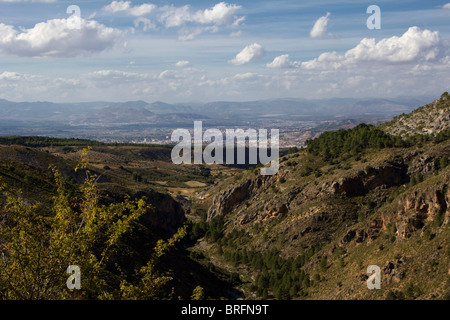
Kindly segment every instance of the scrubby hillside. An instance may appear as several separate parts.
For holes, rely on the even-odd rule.
[[[393,120],[379,127],[390,134],[405,138],[406,137],[421,134],[428,134],[435,135],[446,130],[450,130],[450,97],[446,91],[440,98],[425,106],[419,108],[408,114],[403,114],[394,118]]]
[[[212,264],[211,269],[233,272],[247,298],[310,299],[448,299],[450,295],[449,265],[450,261],[450,192],[448,185],[450,178],[450,139],[443,135],[408,141],[386,133],[378,127],[360,125],[353,129],[326,133],[307,144],[307,148],[281,157],[279,173],[273,176],[261,176],[256,168],[224,181],[209,191],[198,204],[208,210],[195,230],[199,240],[193,251],[200,255],[202,263]],[[441,99],[406,116],[411,124],[420,122],[423,115],[443,109],[442,120],[450,115],[442,106],[448,100],[444,94]],[[365,272],[370,265],[378,265],[382,271],[381,290],[368,290],[366,283],[369,275]],[[436,132],[430,127],[428,133],[443,132],[444,124]],[[394,128],[392,123],[381,128]]]

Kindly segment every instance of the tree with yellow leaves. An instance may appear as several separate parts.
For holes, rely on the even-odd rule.
[[[83,150],[80,163],[76,169],[86,171],[86,179],[80,189],[82,196],[76,201],[70,198],[60,173],[55,167],[51,167],[56,185],[56,191],[51,208],[47,208],[40,203],[29,204],[21,195],[20,191],[13,190],[0,181],[0,192],[3,196],[0,206],[0,299],[129,299],[163,299],[172,297],[172,289],[167,289],[172,275],[159,272],[157,265],[160,258],[186,234],[186,228],[182,227],[171,239],[158,241],[151,258],[145,266],[135,271],[138,280],[131,283],[124,278],[119,287],[111,285],[108,281],[110,274],[106,267],[107,262],[112,258],[115,248],[123,236],[132,230],[134,222],[151,208],[144,199],[132,200],[128,198],[118,204],[100,205],[97,184],[98,177],[89,171],[88,149]],[[68,289],[68,266],[76,266],[80,271],[81,289]]]

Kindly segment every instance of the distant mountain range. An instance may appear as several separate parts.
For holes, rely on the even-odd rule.
[[[343,98],[335,99],[318,99],[314,100],[300,99],[281,99],[241,102],[220,101],[201,104],[170,104],[158,101],[150,104],[144,101],[114,102],[57,103],[47,102],[16,102],[0,99],[0,120],[9,120],[31,122],[50,122],[74,125],[107,125],[146,124],[171,125],[182,123],[191,123],[195,120],[213,119],[215,122],[228,119],[237,120],[242,120],[258,118],[289,118],[293,116],[300,117],[353,117],[357,116],[370,117],[387,117],[409,112],[431,100],[427,98],[417,98],[402,97],[393,99],[382,99],[378,98],[364,99]]]

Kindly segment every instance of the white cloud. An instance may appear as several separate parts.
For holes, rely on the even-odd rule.
[[[15,72],[6,71],[0,74],[0,95],[5,99],[17,101],[24,100],[53,100],[58,98],[66,92],[71,91],[74,86],[79,88],[80,82],[76,79],[51,78],[40,75],[27,74]]]
[[[258,74],[249,72],[242,74],[238,74],[234,75],[231,79],[239,81],[252,81],[259,80],[262,76]]]
[[[143,5],[133,7],[126,11],[130,14],[134,16],[141,16],[146,15],[152,12],[156,7],[155,5],[151,4],[141,4]]]
[[[193,92],[201,95],[204,91],[199,84],[204,76],[204,71],[190,67],[188,68],[176,68],[162,71],[146,72],[133,72],[118,70],[100,70],[81,75],[80,77],[82,85],[86,87],[81,94],[86,95],[90,95],[101,92],[103,99],[110,101],[114,100],[123,101],[127,97],[133,97],[133,99],[140,99],[154,101],[155,97],[161,100],[171,100],[175,98],[183,100],[185,98],[190,97]]]
[[[438,58],[442,48],[442,46],[438,31],[422,30],[417,27],[410,27],[401,37],[395,36],[388,38],[381,39],[377,43],[374,38],[363,38],[358,45],[341,55],[334,52],[326,52],[321,54],[318,58],[297,64],[306,69],[335,69],[352,64],[361,64],[369,62],[376,63],[408,63],[434,60]]]
[[[437,57],[440,49],[440,40],[438,31],[422,30],[417,27],[411,27],[400,37],[394,36],[390,38],[381,39],[377,44],[374,39],[364,39],[354,48],[350,50],[345,54],[345,58],[350,60],[367,61],[409,62],[422,59],[426,61]]]
[[[239,27],[246,19],[246,16],[242,16],[240,17],[236,17],[233,23],[232,22],[232,27],[235,28]]]
[[[159,74],[159,78],[162,79],[170,80],[177,79],[179,76],[177,72],[170,70],[164,70]]]
[[[98,53],[114,46],[121,38],[124,33],[117,29],[107,27],[95,21],[82,19],[77,17],[66,19],[56,19],[50,20],[36,24],[33,28],[17,30],[13,26],[0,23],[0,53],[24,56],[72,57],[77,55]],[[74,28],[74,22],[80,25],[80,29]]]
[[[274,92],[279,92],[286,96],[290,94],[306,97],[323,96],[357,96],[361,97],[374,96],[396,96],[406,94],[434,94],[440,91],[445,91],[450,79],[450,56],[446,56],[447,42],[441,40],[437,31],[423,30],[417,27],[411,27],[402,35],[385,38],[378,41],[374,39],[362,39],[357,45],[342,53],[334,52],[324,52],[313,59],[306,61],[291,61],[288,54],[280,55],[266,65],[270,69],[281,68],[283,72],[273,73],[265,85]]]
[[[191,63],[188,61],[182,60],[184,61],[179,61],[174,65],[177,67],[178,67],[182,68],[191,66]]]
[[[103,10],[108,12],[115,13],[122,11],[126,11],[130,8],[131,2],[132,1],[113,1],[113,2],[103,8]]]
[[[180,29],[178,39],[182,41],[187,41],[195,39],[195,37],[205,32],[209,32],[213,33],[218,32],[219,28],[215,25],[211,26],[199,27],[191,28],[187,28],[187,27]]]
[[[243,32],[241,30],[237,30],[239,31],[231,32],[229,36],[232,37],[239,37],[243,35]]]
[[[380,65],[371,63],[350,64],[345,67],[325,69],[306,69],[300,62],[290,61],[288,55],[277,60],[277,67],[292,64],[296,67],[283,69],[279,72],[271,72],[271,68],[263,73],[255,72],[244,72],[225,76],[209,75],[205,71],[188,66],[187,59],[175,63],[172,69],[148,71],[114,70],[99,70],[72,77],[53,78],[49,76],[26,74],[8,71],[0,73],[0,96],[9,100],[89,101],[96,100],[121,101],[141,99],[147,101],[183,102],[192,99],[207,101],[233,99],[240,100],[251,100],[290,96],[315,98],[327,96],[345,97],[392,96],[415,94],[439,94],[447,90],[450,72],[450,57],[446,57],[419,63],[393,63]],[[322,59],[331,59],[331,56],[324,55]]]
[[[141,78],[141,75],[138,73],[126,72],[115,70],[100,70],[92,72],[86,74],[85,77],[93,79],[102,79],[109,78],[107,79],[120,78],[125,78],[134,77]]]
[[[229,61],[231,63],[235,65],[240,65],[248,63],[251,61],[260,59],[264,57],[266,53],[265,49],[259,44],[258,43],[254,43],[245,47],[242,51],[238,53],[234,59]]]
[[[300,94],[305,97],[318,96],[372,96],[396,96],[406,94],[434,94],[445,89],[450,80],[450,56],[445,56],[446,45],[445,41],[441,40],[437,31],[423,30],[417,27],[411,27],[401,35],[382,39],[378,41],[374,39],[362,39],[359,44],[343,53],[334,52],[324,52],[314,59],[307,61],[290,61],[289,56],[285,54],[277,57],[266,66],[270,68],[285,68],[282,73],[273,74],[267,85],[275,92],[279,92]]]
[[[181,26],[187,21],[191,21],[191,14],[189,8],[189,4],[181,7],[175,7],[172,5],[170,6],[166,6],[159,8],[162,12],[159,17],[159,21],[164,24],[166,28],[177,27]]]
[[[19,81],[25,78],[27,76],[17,72],[13,72],[5,71],[4,72],[0,74],[0,81]]]
[[[113,1],[108,5],[103,7],[103,10],[108,12],[115,13],[124,11],[125,12],[130,15],[137,16],[143,16],[148,14],[152,12],[156,7],[154,4],[146,3],[143,4],[139,6],[136,6],[132,7],[131,5],[131,1]]]
[[[164,6],[160,8],[161,13],[158,18],[159,22],[163,24],[166,28],[181,27],[179,38],[181,40],[192,40],[198,35],[204,32],[217,32],[219,27],[223,25],[231,24],[232,27],[236,27],[245,20],[245,17],[239,17],[235,16],[235,12],[241,8],[241,6],[221,2],[208,9],[195,11],[195,13],[191,12],[190,6],[186,5],[181,7],[169,6]],[[201,26],[192,27],[191,26],[196,24]]]
[[[441,7],[445,9],[450,9],[450,3],[448,3],[444,5]]]
[[[311,39],[312,38],[316,38],[321,37],[325,34],[327,30],[327,26],[329,19],[330,14],[328,11],[327,14],[317,19],[313,27],[310,32]]]
[[[139,17],[134,20],[134,24],[135,28],[137,28],[142,24],[143,31],[154,30],[158,29],[157,28],[155,24],[150,21],[152,20],[143,17]]]
[[[193,21],[204,24],[215,23],[213,24],[220,25],[225,24],[229,22],[234,15],[237,10],[241,8],[241,6],[228,4],[224,2],[220,2],[210,9],[206,9],[203,11],[199,11],[192,17]]]
[[[96,84],[96,86],[104,88],[109,87],[113,88],[120,85],[122,87],[126,85],[133,85],[140,82],[146,81],[152,77],[148,74],[144,73],[128,72],[116,70],[100,70],[81,75],[80,78],[84,81],[91,81]]]
[[[275,58],[274,59],[272,62],[267,64],[266,66],[269,68],[291,68],[295,67],[297,63],[295,62],[291,62],[288,54],[284,54]]]
[[[200,10],[195,13],[191,13],[189,4],[181,7],[165,6],[160,8],[162,12],[160,16],[160,21],[164,23],[168,28],[180,26],[188,22],[195,22],[201,24],[211,24],[220,25],[227,24],[233,17],[236,11],[240,9],[241,6],[229,4],[224,2],[220,2],[210,9]],[[243,21],[242,17],[237,19],[241,19],[238,23]]]

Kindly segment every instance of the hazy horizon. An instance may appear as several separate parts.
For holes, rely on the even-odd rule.
[[[233,103],[243,103],[263,101],[274,101],[281,100],[294,101],[299,100],[314,101],[337,100],[357,100],[361,101],[366,100],[373,100],[378,99],[385,100],[414,99],[426,100],[437,99],[441,96],[442,93],[435,95],[402,95],[386,97],[382,96],[350,97],[352,96],[340,97],[306,98],[302,97],[288,97],[290,96],[275,98],[244,100],[217,100],[195,101],[171,102],[159,100],[155,100],[149,101],[141,99],[129,100],[88,100],[72,101],[28,100],[18,100],[6,99],[0,96],[0,100],[4,100],[15,103],[33,103],[72,104],[97,103],[113,103],[122,104],[130,102],[137,102],[141,101],[147,103],[147,104],[162,103],[173,105],[201,105],[220,102]]]

